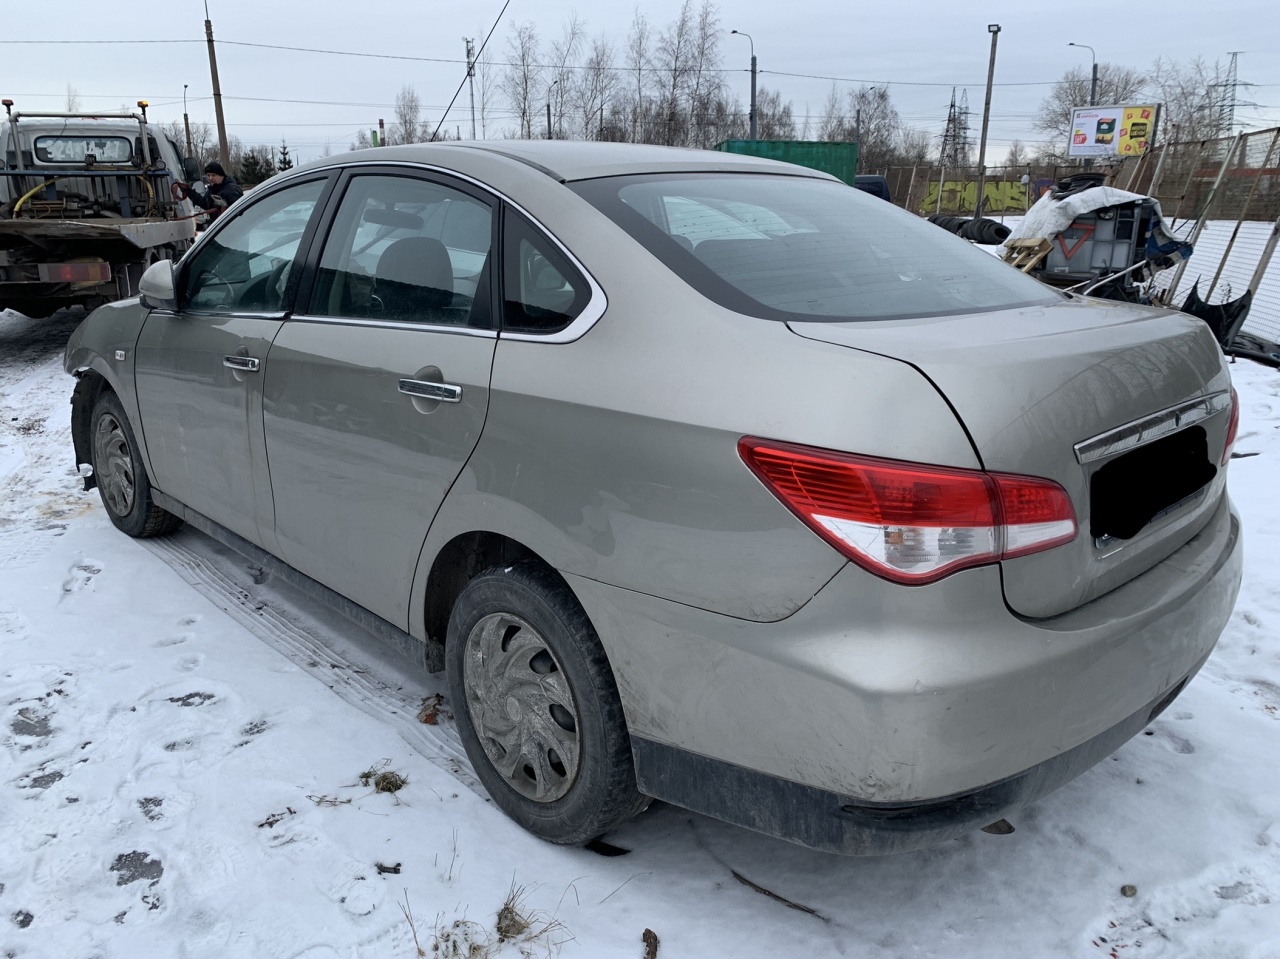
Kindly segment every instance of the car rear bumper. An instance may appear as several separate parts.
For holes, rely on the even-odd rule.
[[[641,791],[704,814],[818,850],[847,855],[886,855],[929,847],[990,824],[1076,778],[1136,735],[1174,700],[1202,664],[1198,665],[1163,696],[1091,739],[1012,777],[973,791],[928,802],[869,804],[854,797],[790,781],[637,737],[632,740]]]
[[[1210,523],[1176,553],[1136,579],[1083,607],[1050,619],[1027,621],[1005,608],[997,566],[969,570],[927,587],[898,587],[847,566],[802,609],[783,622],[764,624],[736,620],[575,577],[568,578],[595,624],[614,667],[633,738],[640,788],[658,798],[817,848],[864,854],[914,849],[989,823],[1072,779],[1137,733],[1204,663],[1229,617],[1241,581],[1242,543],[1238,520],[1224,495]]]

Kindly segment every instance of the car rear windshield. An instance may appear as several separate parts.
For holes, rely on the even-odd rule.
[[[1014,308],[1055,302],[1060,295],[939,227],[843,183],[808,177],[717,173],[612,177],[569,184],[572,188],[631,235],[691,286],[721,305],[741,313],[777,320],[864,320],[906,318]]]

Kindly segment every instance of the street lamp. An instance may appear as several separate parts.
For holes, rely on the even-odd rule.
[[[552,136],[551,94],[554,87],[558,84],[559,80],[557,79],[548,86],[546,108],[547,131],[546,138],[551,140]]]
[[[1092,63],[1090,97],[1089,105],[1093,106],[1097,105],[1098,72],[1098,66],[1094,49],[1092,46],[1073,42],[1069,42],[1068,46],[1078,47],[1090,50]]]
[[[757,60],[754,51],[754,43],[750,35],[736,29],[731,30],[731,34],[744,36],[748,39],[751,51],[751,64],[750,71],[751,75],[750,98],[749,127],[749,138],[753,141],[758,140],[757,99],[756,95],[757,83]]]
[[[1001,28],[999,24],[988,24],[988,31],[991,36],[991,44],[989,66],[980,139],[980,145],[978,161],[979,172],[975,213],[975,218],[981,216],[984,197],[985,179],[985,153],[988,130],[992,90],[998,38]]]
[[[194,154],[187,107],[187,94],[188,84],[184,84],[184,93],[183,97],[184,109],[184,123],[186,142],[186,154],[189,158]]]

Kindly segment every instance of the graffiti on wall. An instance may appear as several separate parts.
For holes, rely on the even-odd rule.
[[[977,194],[977,180],[930,181],[926,195],[920,206],[921,212],[932,213],[939,210],[939,191],[941,190],[941,212],[951,212],[972,213],[976,206]],[[984,196],[983,213],[1023,213],[1028,207],[1027,186],[1016,180],[989,180],[984,182]],[[1033,188],[1033,198],[1040,194]]]

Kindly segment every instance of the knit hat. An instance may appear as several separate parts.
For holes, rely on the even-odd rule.
[[[214,174],[225,177],[225,170],[219,162],[215,161],[210,161],[205,166],[203,171],[207,174]]]

